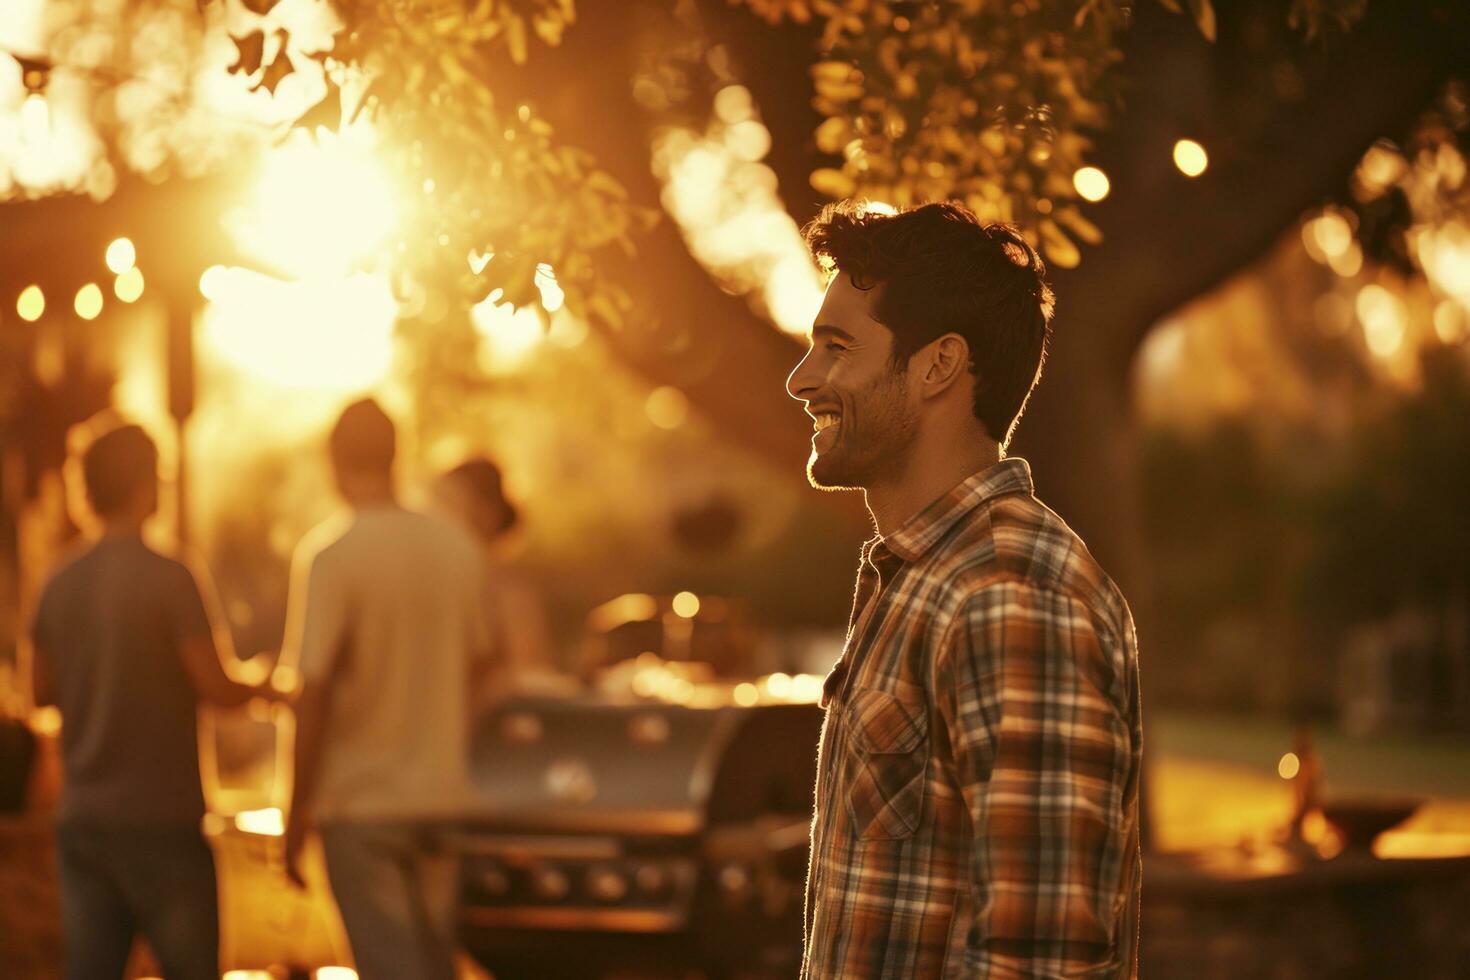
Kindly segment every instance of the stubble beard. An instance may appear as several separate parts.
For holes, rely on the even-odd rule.
[[[854,435],[852,429],[839,429],[837,441],[827,452],[820,454],[814,448],[807,464],[807,476],[812,487],[826,491],[866,489],[886,481],[904,469],[913,446],[913,435],[918,420],[907,412],[906,379],[901,369],[896,369],[854,400],[852,408],[844,414],[839,426],[856,425],[856,419],[863,419],[862,428]]]

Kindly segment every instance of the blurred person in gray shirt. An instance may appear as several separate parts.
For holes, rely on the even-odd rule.
[[[270,690],[233,678],[227,631],[216,628],[207,580],[178,558],[156,550],[144,541],[143,528],[158,502],[157,449],[144,429],[107,412],[71,430],[67,468],[70,506],[77,524],[89,531],[85,543],[64,559],[43,587],[30,632],[36,703],[60,708],[63,781],[58,820],[58,852],[67,978],[122,978],[135,934],[145,935],[167,980],[218,980],[218,911],[214,863],[200,826],[205,810],[198,759],[197,720],[199,702],[235,706]]]
[[[329,452],[337,488],[348,510],[309,533],[297,549],[293,565],[283,662],[298,673],[293,791],[286,832],[287,873],[301,885],[300,854],[309,827],[319,829],[331,884],[359,973],[366,980],[453,980],[459,862],[445,841],[445,830],[472,810],[468,773],[470,698],[491,651],[491,633],[483,605],[483,570],[479,550],[460,526],[403,508],[398,502],[393,477],[396,436],[392,421],[374,401],[364,399],[346,407],[330,435]]]

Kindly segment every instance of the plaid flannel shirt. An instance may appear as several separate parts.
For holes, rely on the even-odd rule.
[[[1035,499],[1027,462],[1013,457],[974,475],[892,534],[864,545],[847,645],[826,684],[806,901],[803,978],[1127,978],[1135,975],[1140,875],[1137,806],[1142,741],[1133,619],[1121,594],[1062,520]]]

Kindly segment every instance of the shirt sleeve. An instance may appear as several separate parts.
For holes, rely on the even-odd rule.
[[[55,579],[50,579],[43,587],[29,623],[29,637],[33,650],[40,656],[44,650],[46,655],[51,655],[56,650],[54,634],[55,624],[58,614],[58,600]]]
[[[1087,608],[1075,597],[1025,583],[1009,582],[987,587],[967,601],[941,645],[936,672],[938,710],[950,742],[974,836],[970,859],[975,915],[965,955],[965,976],[979,978],[1110,978],[1123,975],[1132,960],[1115,928],[1125,889],[1119,888],[1137,813],[1126,789],[1132,782],[1132,731],[1108,693],[1115,688],[1117,645],[1102,641]]]
[[[214,637],[214,622],[224,622],[219,616],[219,607],[211,581],[200,565],[180,562],[176,566],[177,584],[167,592],[170,627],[175,641],[180,646],[194,640]]]
[[[55,705],[58,695],[57,686],[59,665],[57,660],[60,649],[56,637],[57,622],[60,615],[58,591],[53,577],[43,588],[27,627],[28,651],[30,676],[29,689],[23,696],[34,698],[35,706]]]
[[[334,669],[346,637],[347,620],[344,590],[325,555],[300,547],[293,559],[287,604],[286,641],[280,658],[282,665],[296,669],[304,684],[320,683],[329,677]]]

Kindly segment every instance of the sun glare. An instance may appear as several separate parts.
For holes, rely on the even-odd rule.
[[[203,335],[209,348],[228,364],[255,377],[284,387],[352,391],[371,387],[385,378],[391,366],[397,302],[385,277],[361,273],[345,278],[286,283],[245,269],[213,267],[201,278],[201,291],[210,302],[204,314]]]
[[[529,306],[517,310],[508,303],[500,303],[501,291],[497,289],[487,298],[474,306],[471,311],[471,321],[482,340],[480,364],[483,369],[492,374],[510,372],[523,365],[540,346],[546,335],[540,316]],[[538,273],[537,283],[545,290],[542,278]]]
[[[231,216],[232,230],[244,249],[283,273],[299,277],[344,275],[379,251],[398,220],[394,185],[374,153],[372,131],[358,126],[340,136],[320,129],[314,137],[302,130],[268,153],[249,205]]]
[[[808,333],[823,296],[822,282],[795,223],[780,200],[776,175],[762,160],[770,148],[770,133],[758,118],[749,90],[732,84],[715,96],[714,115],[703,132],[675,127],[663,131],[654,138],[654,171],[663,184],[661,200],[680,227],[693,256],[730,291],[750,295],[780,329],[799,336]]]

